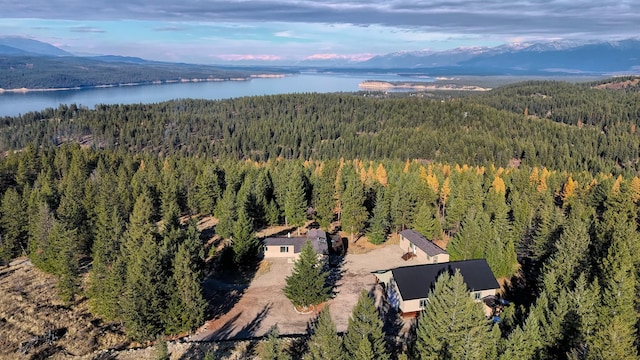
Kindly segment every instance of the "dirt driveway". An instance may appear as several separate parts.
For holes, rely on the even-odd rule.
[[[308,322],[316,315],[301,315],[295,312],[293,306],[283,293],[286,277],[292,272],[293,264],[284,259],[268,259],[269,265],[268,271],[259,272],[248,287],[229,285],[217,282],[204,285],[214,287],[219,295],[215,297],[218,308],[223,309],[217,317],[209,321],[187,340],[196,341],[219,340],[260,336],[265,335],[273,325],[277,324],[281,334],[301,334],[306,332]],[[342,265],[342,277],[337,281],[336,297],[328,302],[334,320],[339,331],[346,331],[348,319],[361,291],[371,289],[375,282],[375,277],[370,273],[373,271],[415,264],[411,260],[406,262],[401,259],[402,251],[396,244],[390,244],[363,254],[347,254]]]

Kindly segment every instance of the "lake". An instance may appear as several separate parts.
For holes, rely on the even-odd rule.
[[[156,103],[181,98],[222,99],[249,96],[295,93],[313,93],[354,92],[359,90],[358,83],[367,80],[398,81],[434,81],[423,77],[416,78],[391,74],[361,74],[314,73],[310,72],[287,76],[282,78],[254,78],[249,81],[202,82],[194,83],[177,83],[156,85],[127,86],[104,88],[96,88],[75,90],[17,93],[6,93],[0,94],[0,116],[15,116],[32,111],[38,111],[49,107],[56,108],[61,104],[69,104],[73,103],[91,108],[98,104],[113,104]]]

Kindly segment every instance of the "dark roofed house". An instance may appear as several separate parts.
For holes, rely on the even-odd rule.
[[[323,230],[311,229],[304,237],[293,237],[289,236],[285,237],[268,237],[263,240],[265,258],[289,258],[296,260],[299,256],[303,247],[307,241],[310,241],[316,252],[320,255],[328,255],[327,235]]]
[[[474,300],[479,301],[488,296],[494,295],[500,287],[485,259],[469,260],[444,263],[408,266],[375,273],[377,280],[385,284],[389,301],[393,306],[404,314],[416,313],[422,310],[426,306],[429,293],[433,287],[439,275],[445,272],[454,273],[458,268]]]
[[[413,258],[422,263],[432,264],[435,263],[444,263],[449,261],[449,254],[443,249],[433,243],[417,231],[411,229],[407,229],[400,232],[400,240],[399,245],[405,253],[413,254]]]

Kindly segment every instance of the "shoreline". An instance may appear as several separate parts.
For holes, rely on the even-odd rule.
[[[492,89],[473,85],[440,84],[434,83],[418,83],[414,82],[398,83],[383,81],[376,81],[369,80],[359,83],[358,87],[363,90],[382,91],[399,90],[431,91],[488,91]]]
[[[146,82],[137,82],[113,84],[106,84],[87,86],[52,88],[16,88],[8,89],[0,88],[0,95],[7,93],[16,93],[23,94],[33,92],[44,92],[63,91],[76,90],[121,87],[132,86],[157,85],[184,83],[213,82],[236,81],[249,81],[256,78],[283,78],[290,74],[252,74],[245,77],[221,78],[197,78],[187,79],[187,78],[163,80],[158,80]]]

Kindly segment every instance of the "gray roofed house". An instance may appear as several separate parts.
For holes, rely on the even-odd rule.
[[[268,237],[263,240],[264,256],[266,258],[288,258],[297,259],[306,241],[310,241],[313,247],[319,255],[328,255],[329,253],[326,233],[323,230],[311,229],[305,236],[297,237],[288,236],[284,237]]]
[[[400,232],[400,240],[399,245],[405,253],[412,254],[415,259],[423,263],[443,263],[449,261],[449,254],[443,249],[438,246],[418,232],[411,229],[407,229]]]
[[[433,287],[439,275],[445,272],[454,273],[458,268],[474,300],[479,301],[487,296],[494,295],[500,287],[485,259],[469,260],[444,263],[417,265],[397,268],[375,273],[377,280],[385,284],[390,304],[405,314],[419,312],[426,306],[429,293]]]

